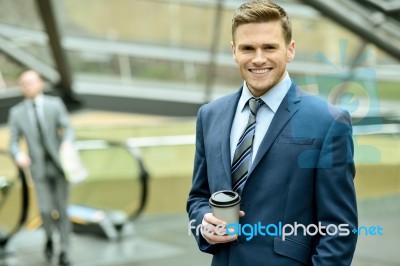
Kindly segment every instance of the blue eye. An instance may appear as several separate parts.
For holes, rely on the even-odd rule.
[[[276,46],[270,45],[264,47],[266,48],[264,49],[268,50],[272,50],[276,49]]]

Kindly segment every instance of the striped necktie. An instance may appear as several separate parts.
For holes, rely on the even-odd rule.
[[[32,100],[36,125],[38,131],[41,147],[43,148],[45,160],[47,162],[51,162],[61,174],[63,171],[59,164],[55,161],[50,152],[45,139],[46,135],[40,119],[39,112],[37,104],[33,101]]]
[[[37,131],[39,135],[39,138],[41,146],[43,149],[46,161],[50,160],[52,159],[50,153],[46,144],[44,130],[43,126],[42,126],[39,114],[39,112],[37,104],[33,101],[32,101],[34,112],[35,119]]]
[[[233,190],[241,194],[245,183],[248,177],[248,171],[250,167],[252,159],[252,146],[254,137],[256,122],[256,115],[259,108],[264,102],[260,99],[252,98],[249,101],[250,112],[249,119],[247,125],[239,140],[235,150],[234,156],[231,167],[233,182]]]

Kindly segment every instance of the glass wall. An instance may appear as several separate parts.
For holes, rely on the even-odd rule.
[[[223,93],[237,89],[241,85],[242,81],[231,55],[231,21],[233,10],[245,1],[223,1],[223,9],[218,13],[217,1],[205,0],[188,1],[184,0],[120,0],[116,1],[100,0],[64,0],[53,2],[62,35],[62,44],[66,49],[74,80],[94,80],[116,84],[132,85],[132,90],[145,84],[164,88],[159,83],[170,84],[164,90],[173,87],[188,90],[205,90]],[[329,64],[346,68],[362,44],[362,40],[346,29],[327,19],[311,8],[293,1],[280,1],[291,15],[296,46],[296,59],[288,67],[293,78],[313,76],[322,70],[329,70]],[[0,37],[14,45],[14,49],[26,56],[21,57],[37,60],[51,67],[55,66],[41,20],[33,0],[4,1],[0,0]],[[394,60],[372,45],[367,45],[368,55],[362,65],[375,67],[379,64],[395,64]],[[217,46],[215,58],[211,53],[213,43]],[[212,57],[216,62],[216,67],[210,71]],[[220,25],[215,24],[219,15]],[[212,38],[216,31],[218,39]],[[2,71],[9,71],[0,66]],[[386,75],[383,79],[391,79]]]
[[[14,1],[0,0],[0,22],[12,25],[30,29],[35,30],[43,30],[43,28],[40,17],[37,11],[35,0],[12,0]]]
[[[18,74],[21,70],[21,66],[4,54],[0,52],[0,94],[6,90],[7,88],[11,88],[16,86],[17,84],[16,82]]]
[[[103,77],[109,77],[113,82],[134,83],[138,80],[161,81],[184,84],[187,89],[205,89],[205,84],[211,75],[215,76],[214,90],[236,90],[242,81],[231,55],[231,20],[234,9],[245,1],[224,1],[223,11],[217,13],[217,1],[181,1],[139,0],[135,1],[123,0],[115,2],[104,1],[92,1],[65,0],[59,3],[59,10],[63,10],[63,29],[71,44],[69,55],[73,64],[75,73],[83,77],[99,72]],[[300,4],[296,1],[282,1],[282,5],[293,11],[291,15],[296,46],[296,62],[316,63],[314,68],[318,68],[320,64],[326,65],[318,55],[322,55],[331,63],[337,66],[348,65],[363,42],[348,30],[325,18],[311,8]],[[375,65],[379,63],[393,64],[394,60],[372,45],[368,45],[370,53],[363,65]],[[316,74],[304,67],[293,67],[289,64],[289,69],[294,77]],[[213,41],[217,42],[217,66],[214,73],[209,72]],[[215,22],[218,13],[221,23],[217,30]],[[212,39],[215,30],[219,32],[217,41]],[[305,10],[299,13],[298,8]],[[341,42],[346,40],[345,47]],[[343,63],[343,52],[346,53]]]
[[[7,97],[12,97],[19,94],[17,87],[17,79],[20,72],[27,67],[46,66],[54,68],[54,60],[48,43],[48,39],[46,34],[36,5],[35,0],[16,0],[14,1],[0,0],[0,98]]]

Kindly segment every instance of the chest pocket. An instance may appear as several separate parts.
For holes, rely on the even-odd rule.
[[[278,143],[296,144],[301,145],[311,145],[315,143],[317,139],[313,138],[309,138],[292,136],[285,136],[283,135],[278,137]]]

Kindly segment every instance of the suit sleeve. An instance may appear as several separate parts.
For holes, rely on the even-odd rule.
[[[57,98],[59,112],[58,117],[58,121],[57,121],[59,129],[63,129],[63,135],[62,137],[63,141],[73,141],[74,139],[74,133],[69,121],[69,118],[68,113],[64,104],[61,100]]]
[[[196,228],[201,225],[204,214],[211,212],[211,209],[208,202],[210,195],[207,172],[207,163],[205,153],[202,118],[203,105],[198,112],[196,130],[196,147],[194,163],[194,168],[192,180],[192,187],[189,193],[189,197],[187,203],[187,211],[189,216],[192,234],[194,235],[199,247],[201,251],[213,254],[215,249],[214,245],[212,245],[205,241],[200,232]]]
[[[351,231],[358,226],[357,209],[354,185],[355,168],[353,159],[354,147],[353,149],[352,131],[350,117],[347,112],[341,112],[336,118],[331,125],[323,143],[319,159],[315,182],[315,202],[317,213],[317,219],[324,226],[333,225],[347,224],[348,235],[330,234],[323,235],[317,240],[312,259],[312,265],[337,266],[350,266],[355,249],[358,236]]]

